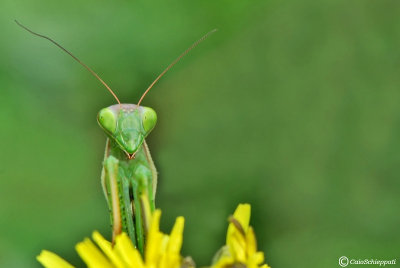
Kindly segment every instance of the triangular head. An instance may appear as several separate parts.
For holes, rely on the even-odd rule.
[[[111,139],[117,143],[121,150],[122,150],[127,154],[129,159],[134,158],[136,153],[144,142],[144,140],[154,127],[157,120],[156,112],[152,108],[140,106],[133,104],[116,104],[102,109],[98,114],[97,120],[99,124],[104,130],[109,137]]]

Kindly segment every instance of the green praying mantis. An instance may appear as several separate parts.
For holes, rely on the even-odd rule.
[[[217,29],[212,30],[194,43],[177,58],[153,81],[140,98],[137,104],[123,104],[111,89],[94,71],[63,47],[49,37],[36,33],[16,21],[15,22],[21,27],[34,35],[47,39],[68,54],[85,68],[103,84],[116,100],[117,104],[101,109],[97,116],[97,120],[101,128],[105,131],[107,138],[101,180],[103,191],[109,207],[112,226],[113,241],[118,234],[125,231],[142,254],[145,240],[145,232],[148,225],[148,220],[146,216],[146,210],[152,212],[155,208],[155,196],[157,184],[157,172],[153,162],[145,139],[156,125],[157,119],[157,114],[152,108],[140,106],[143,99],[149,91],[167,71],[175,65],[179,60]]]

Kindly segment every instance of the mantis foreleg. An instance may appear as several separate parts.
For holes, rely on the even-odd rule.
[[[142,209],[141,205],[140,200],[139,186],[135,180],[131,181],[133,188],[133,193],[134,209],[135,219],[142,219]],[[144,239],[144,235],[143,226],[141,221],[135,221],[136,225],[137,243],[137,244],[139,251],[143,254]]]
[[[111,214],[113,241],[114,241],[115,237],[123,231],[127,232],[134,244],[136,245],[136,240],[135,229],[133,221],[132,204],[130,193],[131,185],[129,180],[124,175],[124,173],[119,164],[119,160],[111,155],[104,160],[104,186]],[[136,218],[138,223],[140,225],[140,218]]]
[[[121,212],[120,208],[121,208],[120,198],[119,191],[118,165],[118,161],[115,157],[111,156],[106,159],[104,163],[105,189],[107,193],[109,206],[111,210],[112,216],[112,225],[113,241],[116,236],[120,233],[122,229]]]
[[[132,201],[130,197],[130,185],[129,180],[124,177],[123,179],[122,177],[122,192],[122,197],[124,204],[125,211],[126,223],[127,232],[131,240],[135,243],[136,240],[134,222],[133,224],[132,218],[133,220],[132,205],[133,207]]]
[[[154,190],[156,177],[157,175],[149,152],[147,146],[143,146],[138,152],[135,159],[126,159],[126,156],[119,149],[115,147],[110,140],[107,143],[102,175],[102,183],[104,192],[109,206],[111,217],[113,240],[122,231],[126,232],[129,236],[134,244],[143,253],[146,229],[152,211],[154,211]],[[146,201],[146,209],[142,203],[144,198]]]

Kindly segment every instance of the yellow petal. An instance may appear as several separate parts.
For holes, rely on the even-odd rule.
[[[122,233],[116,237],[116,240],[115,249],[129,267],[142,268],[144,268],[144,264],[141,256],[138,250],[134,248],[134,247],[130,239],[126,233]]]
[[[168,259],[166,254],[162,254],[161,258],[160,256],[159,267],[157,268],[169,268],[169,266]]]
[[[264,256],[263,252],[257,252],[257,253],[249,257],[249,259],[247,263],[250,265],[248,266],[252,266],[259,267],[257,266],[264,262]]]
[[[42,250],[39,256],[37,256],[37,259],[44,267],[49,268],[74,268],[74,266],[73,266],[57,255],[51,252],[46,250]]]
[[[94,231],[92,235],[93,239],[104,253],[111,261],[117,268],[124,268],[125,266],[121,258],[114,251],[110,242],[105,239],[98,231]]]
[[[170,235],[170,237],[167,250],[169,253],[179,254],[180,251],[182,246],[183,236],[184,222],[184,218],[179,216],[176,220]]]
[[[246,240],[244,236],[239,232],[234,232],[231,237],[231,239],[235,241],[243,250],[246,250]]]
[[[163,234],[159,231],[159,224],[161,215],[161,211],[158,209],[153,212],[152,220],[148,234],[146,247],[145,250],[145,260],[146,266],[151,265],[156,265],[158,261],[159,256],[162,242],[163,238]]]
[[[161,256],[158,268],[177,268],[181,267],[181,258],[179,255],[173,254],[168,254],[166,253]]]
[[[167,250],[167,248],[170,238],[168,235],[163,234],[159,250],[160,254],[165,254]]]
[[[251,212],[251,208],[250,204],[239,204],[234,213],[233,216],[236,220],[238,220],[245,232],[247,232],[247,231],[249,224]]]
[[[181,267],[181,260],[180,256],[176,255],[168,255],[168,266],[166,267],[171,268],[177,268]]]
[[[144,222],[143,224],[146,231],[148,231],[149,230],[152,219],[150,204],[147,194],[143,193],[140,197],[141,203],[143,210],[143,214]]]
[[[228,246],[232,255],[232,256],[235,260],[236,261],[244,263],[246,262],[246,253],[245,248],[241,246],[237,239],[232,239],[231,238],[230,243]]]
[[[250,219],[251,211],[251,206],[248,204],[239,204],[235,211],[233,215],[233,218],[237,220],[240,224],[245,234],[246,233],[247,233],[248,228]],[[233,232],[238,231],[236,226],[232,223],[230,223],[228,227],[227,236],[227,244],[229,244],[229,239]]]
[[[256,253],[257,249],[257,246],[255,234],[253,228],[250,226],[247,233],[246,234],[247,253],[248,256],[251,256]]]
[[[114,267],[104,255],[95,245],[90,239],[86,238],[82,242],[78,243],[75,248],[82,259],[87,265],[88,267],[99,268],[112,268]]]
[[[159,226],[161,214],[161,210],[157,209],[153,213],[148,235],[150,236],[152,233],[156,233],[159,232]]]

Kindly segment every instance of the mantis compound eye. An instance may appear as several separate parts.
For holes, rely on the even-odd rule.
[[[109,108],[103,108],[98,114],[98,121],[101,127],[112,134],[114,134],[116,130],[116,125],[117,119],[114,112]]]
[[[155,111],[151,108],[145,107],[143,107],[142,118],[143,129],[144,129],[146,133],[148,133],[153,129],[156,124],[157,120],[157,115]]]

